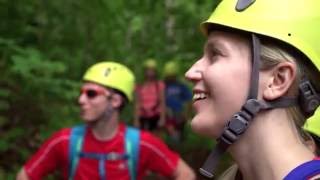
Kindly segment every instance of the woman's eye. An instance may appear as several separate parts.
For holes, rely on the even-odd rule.
[[[209,59],[212,61],[218,60],[217,59],[221,54],[218,50],[214,49],[213,49],[209,51]]]

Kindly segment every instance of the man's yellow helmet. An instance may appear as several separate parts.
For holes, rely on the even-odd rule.
[[[113,62],[108,62],[102,62],[92,65],[85,73],[83,77],[83,80],[93,82],[111,88],[115,89],[123,93],[129,101],[132,101],[133,97],[133,91],[134,87],[135,79],[134,75],[130,69],[123,65],[119,63]]]

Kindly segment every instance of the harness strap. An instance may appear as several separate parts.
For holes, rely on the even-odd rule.
[[[307,162],[300,165],[291,171],[284,179],[285,180],[301,180],[299,179],[304,180],[310,179],[313,177],[317,175],[320,175],[320,160],[314,160]]]
[[[78,155],[82,148],[83,140],[84,135],[86,130],[86,126],[84,125],[80,125],[72,128],[70,136],[69,145],[69,180],[72,180],[74,177],[77,165],[79,160],[79,156]]]
[[[139,150],[140,144],[140,132],[138,129],[131,127],[127,127],[125,137],[126,149],[126,153],[131,157],[128,159],[128,163],[130,174],[131,180],[135,180],[137,178],[137,174],[138,160],[140,149]]]
[[[76,168],[79,162],[79,158],[85,158],[98,160],[99,164],[98,166],[99,176],[101,180],[106,180],[106,172],[105,167],[106,161],[128,160],[128,166],[131,180],[136,180],[137,174],[137,165],[139,154],[139,150],[140,132],[137,128],[128,127],[126,128],[125,139],[125,145],[126,153],[122,154],[113,152],[107,153],[100,153],[82,152],[83,137],[86,131],[86,125],[79,125],[81,126],[76,126],[71,130],[69,150],[69,180],[73,180],[75,174]]]

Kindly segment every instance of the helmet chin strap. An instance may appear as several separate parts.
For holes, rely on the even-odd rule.
[[[251,122],[258,112],[265,110],[276,108],[281,108],[293,106],[298,104],[298,98],[293,98],[285,97],[279,98],[273,101],[267,101],[257,100],[259,77],[260,55],[260,47],[261,47],[259,38],[254,34],[252,34],[252,69],[250,83],[250,87],[248,97],[246,103],[242,107],[240,111],[234,114],[230,121],[226,125],[222,134],[217,140],[217,144],[215,148],[214,148],[202,167],[199,170],[202,175],[211,178],[214,176],[213,172],[218,164],[220,158],[230,145],[237,141],[243,133],[245,133]]]

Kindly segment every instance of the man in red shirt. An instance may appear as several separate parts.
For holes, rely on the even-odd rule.
[[[81,89],[81,93],[78,99],[81,112],[81,117],[85,123],[84,132],[75,145],[69,145],[74,134],[72,128],[66,128],[59,131],[52,135],[28,161],[17,175],[17,180],[26,180],[30,179],[35,180],[41,179],[56,170],[60,170],[62,175],[63,179],[136,179],[141,180],[148,170],[158,173],[164,176],[176,179],[195,179],[195,175],[189,166],[176,153],[172,151],[159,139],[147,132],[139,130],[138,153],[135,172],[131,171],[129,162],[132,154],[127,153],[126,144],[127,130],[131,129],[119,122],[119,117],[121,110],[127,102],[132,101],[132,96],[134,84],[134,75],[128,68],[118,63],[112,62],[102,62],[94,65],[88,69],[83,78],[84,82]],[[77,150],[74,154],[70,161],[70,148],[76,146]]]

